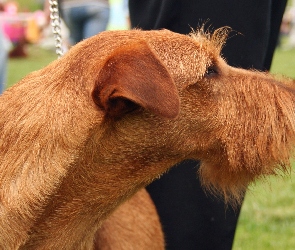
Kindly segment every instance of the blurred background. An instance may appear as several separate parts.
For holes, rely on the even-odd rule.
[[[291,250],[295,249],[295,184],[293,178],[294,174],[289,177],[282,177],[270,178],[265,181],[257,183],[251,186],[246,196],[242,209],[237,230],[233,250],[251,250],[255,249],[262,250]],[[5,83],[7,89],[28,73],[41,68],[57,58],[55,51],[55,41],[51,31],[51,27],[44,13],[44,1],[40,0],[29,0],[7,1],[0,0],[0,22],[3,27],[3,31],[6,41],[2,48],[6,48],[8,52]],[[288,4],[281,27],[281,32],[271,69],[272,73],[288,76],[295,79],[295,0],[289,0]],[[111,8],[110,13],[110,17],[107,29],[128,29],[129,27],[127,2],[123,0],[110,0]],[[64,44],[64,49],[67,50],[68,31],[66,26],[62,23],[62,33]],[[295,161],[294,163],[293,172],[295,167]]]

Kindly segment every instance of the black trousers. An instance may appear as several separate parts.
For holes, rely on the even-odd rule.
[[[179,33],[186,34],[205,23],[206,28],[213,29],[228,25],[234,30],[222,52],[223,56],[231,66],[246,68],[254,68],[260,70],[269,70],[276,45],[282,18],[286,4],[286,0],[184,0],[129,0],[131,26],[147,30],[165,28]],[[225,208],[225,204],[221,201],[204,193],[197,177],[198,161],[188,160],[173,168],[169,172],[153,183],[147,188],[155,203],[161,219],[166,239],[167,249],[172,250],[228,250],[232,248],[234,236],[240,209]]]

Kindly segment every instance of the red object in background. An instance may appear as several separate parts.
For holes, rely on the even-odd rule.
[[[9,56],[12,57],[23,57],[27,56],[27,54],[24,47],[26,43],[25,34],[26,31],[25,22],[24,22],[20,20],[13,20],[13,16],[14,18],[16,16],[18,12],[18,8],[17,3],[13,2],[9,2],[4,5],[4,9],[5,15],[6,15],[8,20],[11,20],[3,23],[3,30],[12,43],[14,48],[10,51]]]
[[[17,42],[22,39],[25,35],[25,25],[23,21],[17,19],[18,9],[17,3],[13,2],[7,2],[4,6],[4,12],[7,19],[8,20],[3,23],[3,29],[8,38],[14,43]]]
[[[21,40],[25,37],[25,27],[23,23],[24,22],[18,21],[16,22],[8,22],[3,24],[3,29],[8,38],[10,39],[12,43],[16,43]]]

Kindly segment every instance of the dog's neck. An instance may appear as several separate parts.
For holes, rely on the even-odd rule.
[[[151,182],[153,176],[147,173],[159,168],[159,165],[141,166],[141,170],[135,171],[135,167],[129,167],[133,164],[130,161],[130,166],[118,165],[100,164],[88,165],[74,171],[65,177],[55,194],[50,197],[46,208],[36,222],[32,229],[32,236],[26,245],[31,247],[50,246],[61,247],[64,245],[71,246],[84,241],[88,241],[87,237],[93,236],[102,223],[121,203],[125,201],[141,188]],[[170,164],[162,163],[161,166],[164,169],[168,168]],[[128,172],[122,170],[130,168]],[[77,242],[72,241],[77,238]]]
[[[119,140],[113,140],[116,135],[110,135],[107,130],[102,133],[95,133],[98,131],[94,131],[90,139],[86,141],[80,155],[68,156],[77,159],[67,168],[72,170],[60,177],[59,184],[56,189],[52,189],[52,193],[49,196],[44,205],[44,209],[35,222],[31,229],[31,237],[25,245],[27,247],[39,247],[44,246],[48,247],[51,243],[56,247],[67,245],[76,244],[72,239],[77,239],[77,241],[88,241],[88,237],[93,236],[101,224],[121,203],[125,201],[141,188],[145,186],[175,163],[170,156],[166,158],[161,157],[150,159],[148,151],[144,154],[137,152],[133,152],[133,157],[129,154],[139,146],[133,145],[134,149],[129,145]],[[116,163],[112,159],[116,158]]]

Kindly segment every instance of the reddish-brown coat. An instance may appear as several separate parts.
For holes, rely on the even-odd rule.
[[[144,240],[146,249],[162,249],[164,244],[159,221],[152,203],[144,193],[133,195],[182,159],[193,158],[202,160],[200,175],[206,189],[222,193],[228,201],[235,202],[245,190],[249,183],[267,175],[287,170],[295,141],[294,84],[286,79],[277,79],[265,73],[232,68],[225,63],[219,54],[228,29],[220,29],[212,35],[199,31],[189,37],[167,31],[115,31],[105,32],[84,41],[75,46],[63,57],[41,70],[30,74],[3,94],[0,100],[0,184],[0,247],[6,249],[91,249],[96,244],[104,249],[123,242],[136,247]],[[122,224],[134,221],[135,212],[142,221],[153,218],[150,222],[128,225],[119,232]],[[110,230],[116,232],[116,239],[105,235]]]

